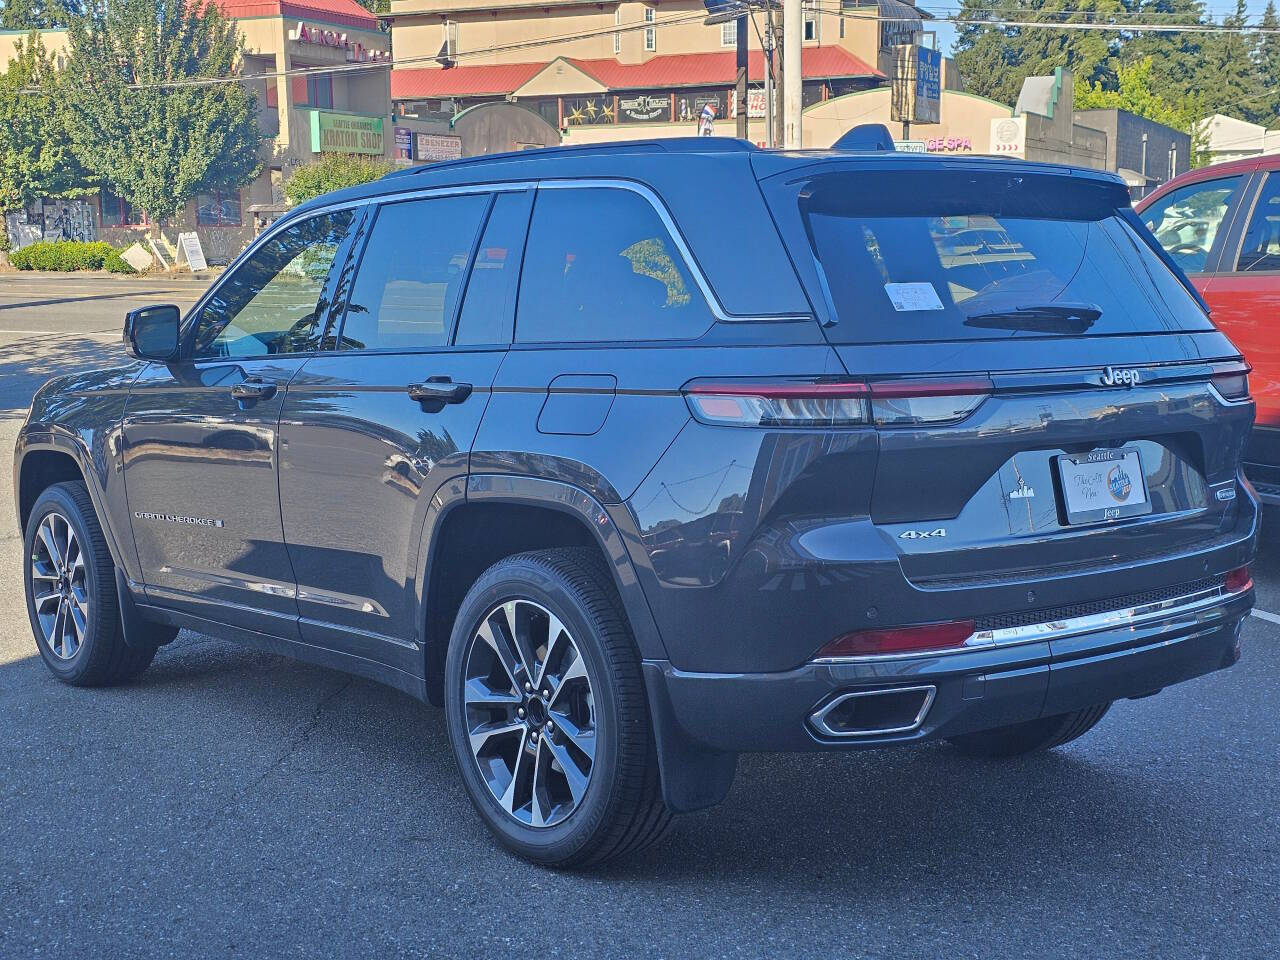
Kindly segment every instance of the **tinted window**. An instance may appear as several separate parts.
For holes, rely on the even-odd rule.
[[[1280,175],[1271,172],[1265,182],[1256,203],[1247,227],[1236,269],[1249,272],[1280,271]]]
[[[1206,268],[1206,262],[1229,206],[1231,198],[1240,182],[1239,176],[1192,184],[1173,191],[1156,201],[1141,214],[1141,218],[1185,273],[1203,272]]]
[[[1211,328],[1208,319],[1151,248],[1116,213],[1117,204],[1127,205],[1127,197],[1105,184],[1065,184],[1062,178],[999,175],[918,177],[899,173],[839,175],[817,181],[802,197],[814,251],[839,322],[827,335],[842,343],[997,338],[1067,334],[1106,334]]]
[[[510,317],[514,291],[519,278],[520,262],[529,212],[529,195],[525,193],[497,195],[478,249],[467,285],[455,342],[459,344],[480,344],[509,343],[511,338]]]
[[[536,197],[520,287],[516,334],[522,342],[681,339],[697,337],[708,329],[713,319],[663,221],[644,197],[622,188],[544,189]]]
[[[328,273],[355,216],[352,210],[344,210],[315,217],[290,226],[266,241],[218,287],[202,310],[197,326],[193,351],[195,357],[243,358],[316,349],[329,304],[323,299]]]
[[[441,346],[447,342],[472,246],[490,199],[486,195],[466,195],[387,204],[380,209],[363,254],[348,303],[340,346],[349,349],[409,349]]]

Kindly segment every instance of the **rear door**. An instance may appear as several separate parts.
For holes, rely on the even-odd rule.
[[[296,635],[295,582],[283,542],[277,481],[278,421],[287,386],[309,355],[320,346],[334,293],[333,263],[340,262],[359,212],[343,210],[298,221],[273,233],[219,282],[194,313],[182,360],[167,364],[149,363],[132,387],[124,415],[125,478],[136,543],[149,598],[158,603],[183,607],[208,617],[283,636]]]
[[[386,201],[375,212],[362,250],[352,256],[350,291],[335,350],[314,357],[292,382],[281,418],[281,510],[290,559],[297,576],[302,638],[416,672],[421,666],[417,570],[420,534],[434,494],[446,484],[465,482],[469,450],[489,398],[490,387],[510,339],[510,312],[531,200],[529,189],[483,192]],[[460,317],[462,344],[452,343]]]
[[[850,374],[868,381],[880,447],[869,512],[873,521],[896,542],[903,571],[918,588],[989,583],[1175,554],[1221,535],[1234,521],[1237,466],[1252,415],[1235,351],[1127,217],[1128,197],[1120,184],[1067,172],[960,163],[946,166],[835,165],[766,183],[773,207],[826,314],[826,332]],[[1196,250],[1212,249],[1215,241],[1199,230]]]
[[[1270,494],[1280,493],[1280,172],[1258,174],[1261,188],[1246,195],[1240,216],[1244,226],[1235,243],[1225,252],[1221,270],[1209,279],[1205,293],[1215,322],[1230,336],[1252,366],[1250,381],[1257,408],[1257,424],[1246,455],[1249,476]]]

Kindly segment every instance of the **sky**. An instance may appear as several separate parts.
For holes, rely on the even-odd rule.
[[[959,0],[915,0],[917,6],[937,16],[954,15],[959,9]],[[953,24],[936,22],[931,27],[937,31],[938,46],[946,55],[951,56],[955,37],[955,30]],[[1234,13],[1236,0],[1206,0],[1206,9],[1214,19],[1219,20],[1226,14]],[[1251,23],[1256,24],[1260,19],[1268,0],[1248,0],[1247,4]]]

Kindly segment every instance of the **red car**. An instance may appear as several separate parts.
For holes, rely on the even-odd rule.
[[[1228,334],[1252,365],[1251,387],[1257,406],[1257,420],[1246,456],[1245,470],[1265,502],[1280,504],[1280,154],[1202,167],[1175,178],[1136,204],[1137,212],[1207,301],[1213,322]]]

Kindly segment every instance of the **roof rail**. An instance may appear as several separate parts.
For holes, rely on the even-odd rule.
[[[382,179],[417,175],[442,169],[504,161],[533,161],[569,156],[587,156],[614,153],[635,153],[652,152],[675,153],[734,153],[754,151],[758,148],[749,141],[725,137],[692,137],[687,137],[537,148],[460,158],[392,171]]]

